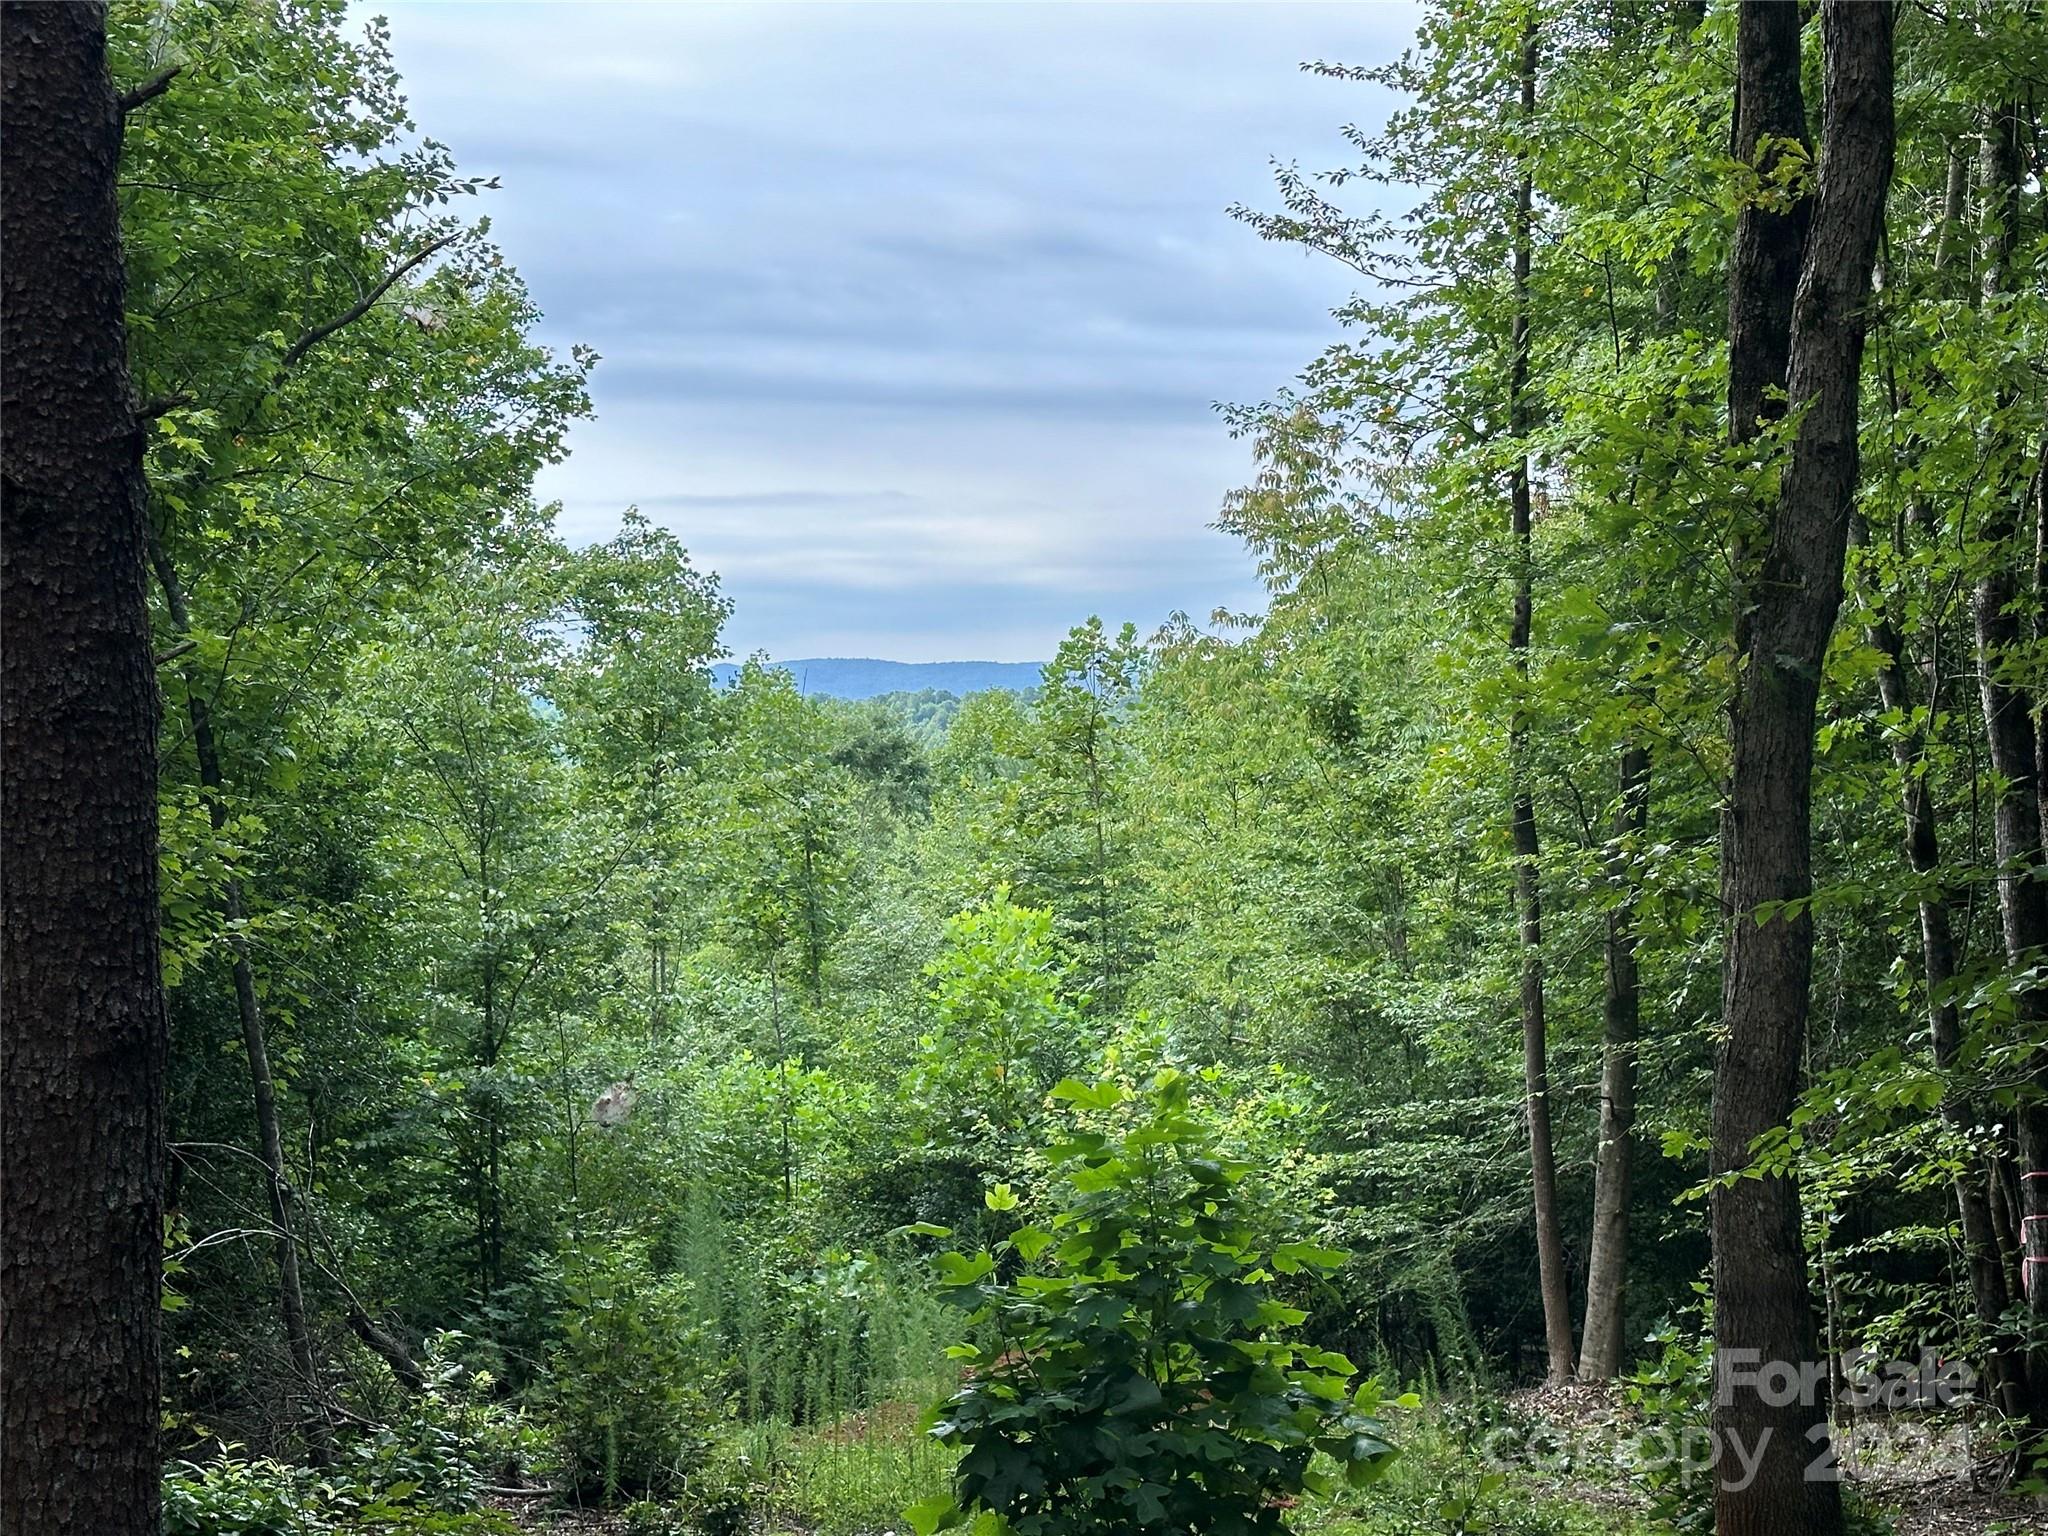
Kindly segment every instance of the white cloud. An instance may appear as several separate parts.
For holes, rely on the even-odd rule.
[[[1369,61],[1398,52],[1414,22],[1408,6],[412,4],[391,6],[394,43],[423,130],[451,144],[466,171],[505,178],[488,204],[497,237],[548,313],[547,336],[598,348],[597,420],[575,428],[572,459],[543,478],[573,537],[602,537],[631,502],[674,527],[738,602],[732,644],[780,653],[1036,659],[1088,611],[1153,623],[1168,610],[1255,602],[1249,561],[1205,526],[1247,462],[1210,415],[1212,401],[1262,397],[1326,342],[1347,275],[1256,239],[1223,215],[1228,202],[1265,200],[1269,156],[1320,166],[1346,158],[1337,127],[1384,111],[1373,92],[1297,73],[1308,57]]]

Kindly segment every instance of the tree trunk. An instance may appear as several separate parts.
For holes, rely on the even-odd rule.
[[[1739,442],[1751,439],[1761,424],[1782,418],[1785,403],[1777,394],[1786,384],[1792,336],[1792,309],[1811,210],[1811,199],[1801,198],[1776,211],[1747,201],[1739,214],[1730,261],[1729,300],[1729,410],[1731,435]],[[1735,92],[1735,158],[1766,176],[1785,156],[1787,144],[1808,142],[1800,69],[1800,19],[1797,6],[1743,2],[1737,13],[1738,77]]]
[[[1526,1104],[1532,1171],[1532,1198],[1549,1381],[1568,1381],[1573,1373],[1574,1345],[1558,1208],[1548,1081],[1539,840],[1529,783],[1527,703],[1533,603],[1532,494],[1527,453],[1521,453],[1510,470],[1511,532],[1516,570],[1509,650],[1519,689],[1510,720],[1511,826],[1521,962],[1520,1009],[1524,1054]],[[1513,264],[1513,306],[1508,406],[1510,431],[1520,440],[1531,428],[1528,400],[1530,283],[1533,237],[1533,179],[1525,162],[1516,192]],[[1538,37],[1532,20],[1522,31],[1520,67],[1520,108],[1525,125],[1535,114]]]
[[[1640,740],[1623,742],[1617,765],[1617,794],[1608,874],[1620,900],[1608,918],[1604,950],[1603,1059],[1586,1311],[1578,1376],[1587,1383],[1613,1379],[1625,1364],[1626,1295],[1641,1005],[1636,922],[1641,886],[1633,855],[1647,826],[1650,757]],[[1689,264],[1689,247],[1681,240],[1660,270],[1654,301],[1654,326],[1659,336],[1676,335],[1681,325],[1682,275]],[[1686,53],[1705,15],[1705,0],[1678,0],[1670,13],[1674,47]]]
[[[2001,1137],[1999,1146],[1988,1159],[1987,1177],[1990,1189],[1992,1222],[1997,1238],[2007,1296],[2015,1296],[2021,1294],[2020,1242],[2018,1226],[2018,1182],[2006,1138]]]
[[[1610,877],[1623,897],[1607,919],[1603,1011],[1604,1036],[1599,1135],[1585,1316],[1579,1377],[1587,1382],[1611,1379],[1620,1371],[1623,1359],[1633,1131],[1635,1123],[1640,992],[1636,934],[1637,885],[1631,852],[1646,828],[1650,766],[1647,750],[1631,742],[1620,753]]]
[[[1880,658],[1877,678],[1881,705],[1904,723],[1891,737],[1891,752],[1902,782],[1905,856],[1921,883],[1918,913],[1929,1023],[1937,1068],[1953,1072],[1961,1052],[1961,1022],[1953,990],[1957,956],[1952,917],[1953,895],[1942,883],[1937,821],[1928,766],[1924,761],[1925,729],[1916,725],[1902,642],[1895,625],[1882,614],[1868,626],[1866,639]],[[2019,1364],[2003,1337],[2002,1317],[2009,1303],[1984,1170],[1959,1170],[1953,1183],[1976,1316],[1988,1339],[1996,1340],[1985,1363],[1990,1394],[2008,1414],[2023,1406]],[[1977,1119],[1968,1098],[1951,1092],[1943,1100],[1942,1115],[1958,1133],[1966,1134]],[[1858,517],[1853,523],[1859,543],[1865,537]],[[1929,699],[1930,720],[1940,701]]]
[[[274,1229],[273,1250],[278,1275],[280,1312],[286,1343],[297,1380],[293,1415],[304,1430],[315,1462],[324,1462],[331,1448],[321,1398],[319,1370],[305,1304],[288,1167],[285,1161],[274,1078],[270,1064],[264,1018],[254,982],[248,942],[243,930],[247,910],[240,878],[231,873],[223,880],[223,901],[233,985],[251,1081],[260,1156],[265,1170],[266,1197]],[[206,793],[209,820],[217,835],[227,828],[224,777],[210,709],[200,678],[188,668],[183,681],[200,782]],[[159,536],[149,533],[148,551],[176,636],[189,639],[192,627],[188,596]]]
[[[2036,964],[2048,948],[2048,889],[2033,700],[2006,670],[2026,639],[2017,609],[2016,551],[2022,495],[1993,494],[1979,535],[1985,563],[1973,599],[1982,705],[1989,756],[2001,788],[1992,815],[2002,933],[2007,963],[2015,972]],[[1980,176],[1984,197],[1983,294],[1994,302],[2009,292],[2018,234],[2021,184],[2019,107],[1995,108],[1984,133]],[[2048,1322],[2048,1106],[2038,1096],[2018,1107],[2016,1118],[2022,1170],[2019,1182],[2021,1286],[2036,1328]],[[2038,1417],[2048,1408],[2048,1351],[2038,1346],[2029,1351],[2026,1367],[2030,1403]],[[2048,989],[2029,987],[2016,994],[2022,1024],[2034,1033],[2048,1027]],[[2033,1065],[2037,1089],[2043,1086],[2044,1063]]]
[[[2037,647],[2048,648],[2048,431],[2044,431],[2033,475],[2034,565],[2034,637]],[[2048,714],[2036,714],[2036,764],[2048,760]],[[2037,811],[2044,829],[2044,838],[2048,838],[2048,776],[2037,784]]]
[[[0,496],[0,794],[6,812],[0,844],[0,1328],[0,1528],[9,1533],[154,1534],[159,1519],[159,1357],[167,1035],[158,957],[157,700],[145,590],[141,438],[130,397],[116,184],[121,118],[107,70],[103,5],[0,5],[0,198],[7,208],[0,248],[0,347],[5,356]]]
[[[1865,639],[1878,656],[1877,683],[1881,707],[1901,723],[1888,740],[1901,785],[1904,855],[1920,882],[1917,910],[1933,1057],[1939,1070],[1952,1074],[1960,1057],[1962,1033],[1958,1007],[1952,994],[1958,957],[1953,925],[1955,894],[1943,879],[1931,765],[1926,758],[1927,734],[1942,705],[1937,682],[1931,681],[1925,724],[1916,717],[1904,640],[1878,593]],[[1989,1169],[1964,1169],[1958,1171],[1953,1186],[1975,1314],[1989,1344],[1984,1364],[1988,1395],[2006,1413],[2019,1413],[2025,1405],[2021,1363],[2002,1322],[2010,1300],[1993,1212]],[[1967,207],[1967,161],[1953,152],[1947,166],[1942,223],[1933,263],[1937,275],[1947,269]],[[1967,1135],[1978,1119],[1970,1098],[1950,1090],[1940,1112],[1957,1134]],[[1930,525],[1932,508],[1915,504],[1906,511],[1908,525]],[[1852,516],[1851,537],[1860,547],[1869,544],[1869,533],[1859,513]]]
[[[1762,510],[1760,550],[1739,552],[1730,774],[1722,826],[1722,902],[1727,924],[1723,977],[1724,1040],[1717,1058],[1712,1119],[1712,1221],[1717,1377],[1713,1422],[1717,1449],[1716,1526],[1721,1536],[1795,1532],[1829,1536],[1843,1529],[1839,1487],[1825,1469],[1829,1422],[1820,1390],[1769,1391],[1769,1367],[1807,1371],[1818,1355],[1796,1186],[1788,1176],[1743,1177],[1755,1139],[1787,1122],[1797,1097],[1811,980],[1811,768],[1821,663],[1839,610],[1849,521],[1857,484],[1860,377],[1868,299],[1893,161],[1892,6],[1888,0],[1821,0],[1825,103],[1818,190],[1805,240],[1802,215],[1743,207],[1730,274],[1730,431],[1738,442],[1753,436],[1766,407],[1774,357],[1786,358],[1786,394],[1803,412],[1775,505]],[[1799,104],[1799,10],[1770,0],[1745,0],[1738,13],[1737,154],[1755,159],[1763,134],[1792,135],[1801,119],[1772,117]],[[1774,287],[1795,262],[1800,279],[1788,310]]]

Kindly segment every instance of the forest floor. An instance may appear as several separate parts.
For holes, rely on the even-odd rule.
[[[2039,1532],[2048,1536],[2048,1502],[1998,1492],[1986,1485],[1996,1464],[1971,1455],[1968,1428],[1955,1423],[1933,1426],[1902,1419],[1875,1419],[1837,1431],[1839,1449],[1856,1505],[1876,1517],[1876,1528],[1896,1536],[1983,1536]],[[1597,1445],[1628,1418],[1627,1411],[1603,1388],[1578,1385],[1524,1389],[1506,1399],[1512,1412],[1555,1429],[1564,1443],[1579,1450]],[[1639,1530],[1645,1507],[1643,1497],[1608,1465],[1580,1454],[1549,1480],[1560,1495],[1590,1508],[1606,1506],[1616,1513],[1616,1532]]]
[[[1537,1446],[1533,1464],[1514,1468],[1499,1491],[1479,1494],[1467,1517],[1443,1518],[1444,1500],[1478,1492],[1476,1462],[1442,1432],[1415,1433],[1394,1477],[1340,1504],[1304,1508],[1295,1526],[1309,1536],[1421,1536],[1477,1529],[1509,1536],[1647,1536],[1655,1530],[1643,1491],[1629,1483],[1616,1450],[1628,1426],[1627,1412],[1605,1391],[1577,1386],[1519,1390],[1501,1404],[1524,1444]],[[945,1464],[917,1442],[909,1406],[899,1414],[885,1408],[818,1431],[781,1431],[771,1447],[753,1450],[771,1479],[763,1507],[747,1527],[756,1536],[880,1536],[908,1529],[894,1511],[938,1484]],[[2048,1504],[1973,1487],[1968,1458],[1954,1449],[1965,1441],[1944,1438],[1931,1447],[1923,1429],[1879,1422],[1854,1437],[1844,1452],[1863,1531],[1903,1536],[2048,1536]],[[495,1498],[494,1504],[528,1536],[637,1536],[650,1528],[618,1510],[563,1509],[542,1497]]]

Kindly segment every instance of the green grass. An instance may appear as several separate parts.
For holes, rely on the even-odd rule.
[[[1402,1451],[1383,1478],[1368,1488],[1344,1491],[1305,1507],[1293,1524],[1305,1536],[1651,1536],[1654,1528],[1607,1488],[1594,1483],[1566,1487],[1528,1468],[1495,1469],[1475,1450],[1475,1424],[1460,1421],[1459,1413],[1437,1406],[1403,1418],[1391,1426]]]
[[[844,1417],[827,1426],[795,1428],[770,1421],[741,1430],[737,1445],[748,1459],[772,1522],[779,1527],[794,1526],[826,1536],[866,1536],[870,1533],[905,1530],[902,1509],[947,1488],[956,1454],[916,1431],[917,1405],[891,1403]]]
[[[1651,1527],[1625,1507],[1523,1470],[1491,1475],[1471,1447],[1472,1433],[1452,1416],[1433,1409],[1410,1416],[1396,1430],[1404,1452],[1378,1484],[1304,1504],[1289,1522],[1300,1536],[1651,1536]],[[737,1443],[762,1494],[771,1530],[830,1536],[867,1536],[904,1531],[903,1508],[946,1487],[955,1455],[916,1431],[914,1405],[892,1403],[815,1428],[763,1422],[740,1431]]]

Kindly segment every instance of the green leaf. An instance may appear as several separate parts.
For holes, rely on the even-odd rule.
[[[916,1536],[936,1536],[937,1532],[950,1529],[963,1523],[964,1516],[954,1496],[950,1494],[936,1494],[920,1500],[904,1509],[903,1514]]]
[[[1113,1082],[1086,1083],[1070,1078],[1062,1081],[1048,1095],[1052,1100],[1068,1102],[1080,1108],[1099,1110],[1111,1109],[1124,1102],[1128,1095],[1120,1085]]]
[[[1273,1267],[1282,1273],[1292,1274],[1308,1267],[1330,1272],[1341,1266],[1349,1257],[1348,1252],[1307,1242],[1289,1242],[1276,1247],[1272,1256]]]

